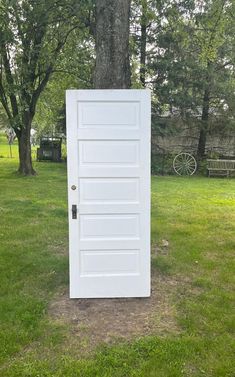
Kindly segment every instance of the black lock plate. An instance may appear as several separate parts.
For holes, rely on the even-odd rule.
[[[72,205],[72,219],[77,219],[77,205]]]

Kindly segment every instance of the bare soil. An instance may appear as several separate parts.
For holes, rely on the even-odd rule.
[[[176,321],[176,309],[172,297],[175,293],[179,281],[154,273],[152,276],[152,288],[151,297],[147,298],[99,299],[70,299],[68,291],[65,290],[59,293],[49,307],[49,316],[52,320],[60,323],[69,325],[73,338],[77,338],[81,342],[83,341],[88,349],[92,349],[100,343],[113,343],[118,340],[127,340],[146,335],[153,335],[166,336],[166,335],[179,332]]]

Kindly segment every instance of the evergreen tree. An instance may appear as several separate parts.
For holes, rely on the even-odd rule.
[[[149,63],[149,68],[153,74],[151,80],[158,102],[158,113],[167,111],[171,114],[178,114],[183,122],[197,124],[199,128],[199,137],[197,153],[199,160],[205,155],[206,138],[209,130],[219,122],[221,127],[226,124],[232,124],[234,120],[234,61],[234,25],[232,11],[233,1],[214,1],[200,2],[201,9],[193,2],[183,9],[176,4],[172,4],[166,11],[162,28],[156,36],[157,53]]]

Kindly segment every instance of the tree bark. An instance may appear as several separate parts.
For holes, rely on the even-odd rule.
[[[211,61],[207,61],[207,71],[205,81],[205,86],[202,104],[202,105],[201,128],[200,129],[199,139],[197,151],[197,157],[200,164],[200,160],[202,160],[205,156],[206,143],[208,130],[209,113],[210,105],[210,93],[211,75],[212,65]]]
[[[147,15],[146,17],[147,9],[147,2],[146,0],[142,0],[142,6],[141,25],[140,45],[140,80],[144,88],[145,87],[146,71],[146,55],[147,35]]]
[[[201,125],[199,139],[197,152],[197,156],[199,160],[200,161],[205,155],[206,142],[208,129],[209,111],[210,104],[209,103],[209,89],[207,88],[206,87],[203,98],[202,114],[201,121]]]
[[[96,44],[96,62],[94,76],[94,87],[100,89],[122,89],[129,88],[131,84],[130,73],[129,44],[129,27],[130,5],[130,0],[96,0],[96,30],[95,34]]]
[[[27,116],[28,119],[25,119],[25,123],[21,129],[21,130],[17,132],[18,145],[19,153],[19,165],[18,172],[23,175],[35,175],[36,171],[33,169],[31,153],[30,133],[31,127],[31,121],[30,117]]]

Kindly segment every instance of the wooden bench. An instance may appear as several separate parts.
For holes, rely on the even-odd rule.
[[[228,160],[220,159],[222,160],[207,159],[207,168],[209,177],[212,175],[221,175],[229,177],[231,172],[234,172],[235,170],[235,160]]]

